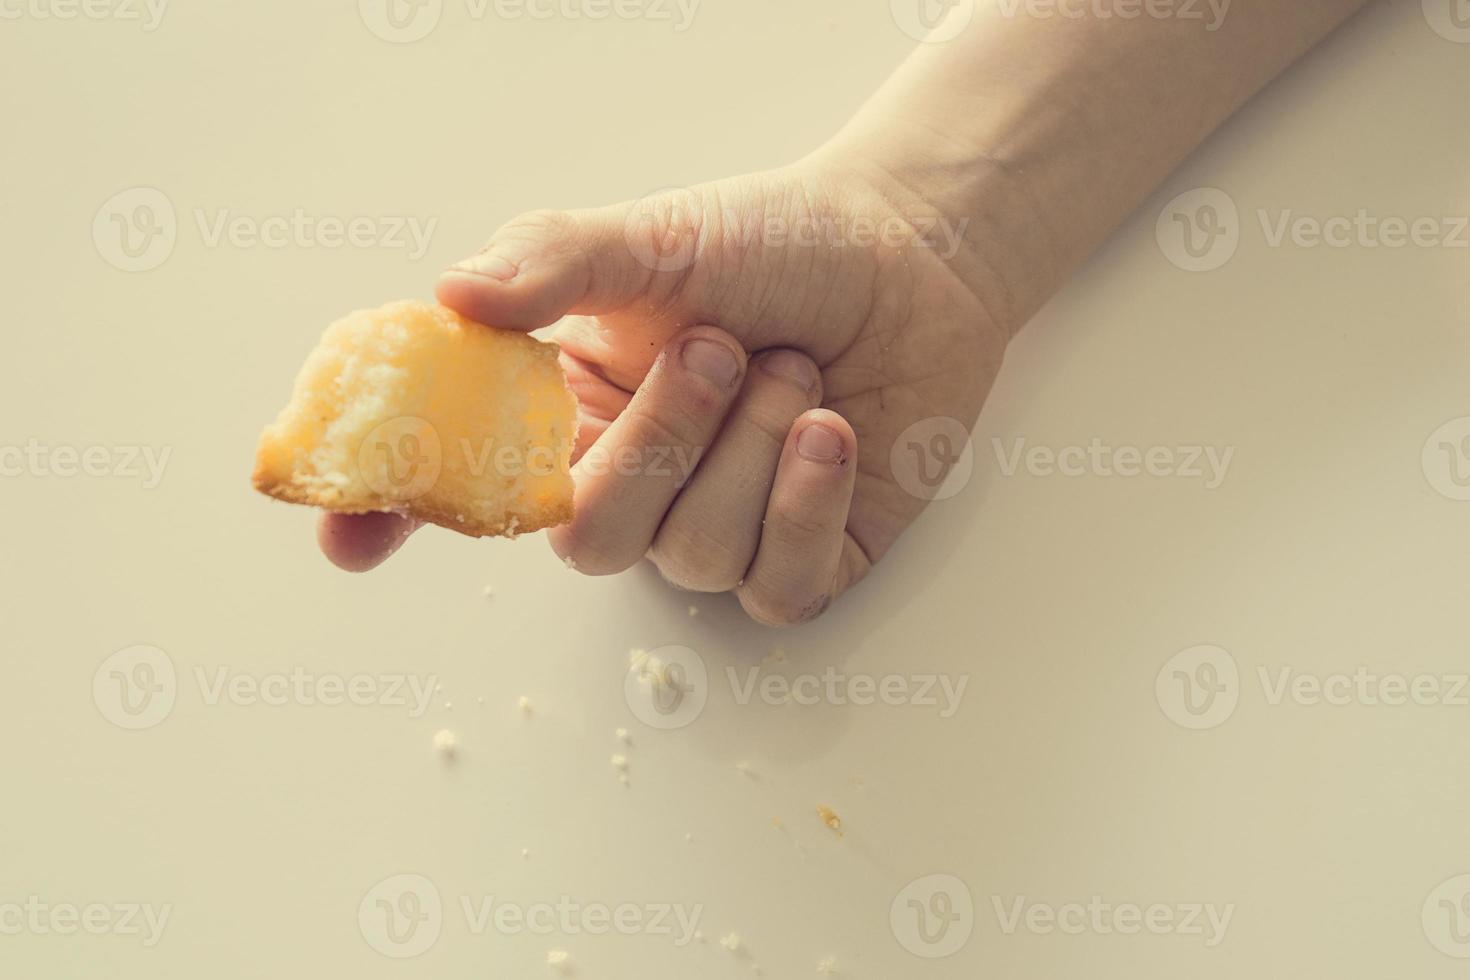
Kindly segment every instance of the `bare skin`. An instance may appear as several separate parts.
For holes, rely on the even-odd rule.
[[[477,321],[524,330],[550,327],[582,411],[574,522],[549,532],[553,549],[586,574],[616,574],[647,556],[677,586],[704,592],[733,591],[752,618],[777,626],[807,622],[863,577],[924,508],[889,463],[899,433],[924,419],[976,420],[1012,335],[1133,207],[1241,103],[1359,7],[1364,0],[1262,0],[1208,31],[1194,21],[1036,18],[980,9],[952,41],[923,46],[837,138],[795,165],[596,210],[528,213],[500,228],[483,251],[441,275],[438,300]],[[389,557],[414,527],[392,515],[325,516],[318,538],[327,557],[348,570],[367,570]],[[687,483],[649,467],[627,474],[600,464],[620,453],[647,462],[670,455],[699,463]]]

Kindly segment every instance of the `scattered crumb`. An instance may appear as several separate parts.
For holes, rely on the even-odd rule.
[[[569,556],[563,559],[564,566],[570,569],[575,570],[577,567],[575,560]]]
[[[818,962],[816,968],[817,973],[825,975],[831,975],[836,974],[837,970],[835,957],[828,956]]]
[[[772,826],[778,829],[782,829],[783,824],[779,816],[771,816],[771,822]]]
[[[646,650],[639,648],[635,648],[629,651],[629,657],[630,669],[637,669],[642,667],[649,659],[649,655]]]
[[[444,708],[447,710],[453,710],[454,705],[452,701],[446,701],[444,704]]]
[[[564,968],[568,964],[570,957],[568,952],[561,950],[552,950],[547,953],[546,960],[547,964],[558,969]]]
[[[691,833],[687,833],[683,836],[686,842],[692,842],[694,839],[694,835]]]
[[[816,811],[819,817],[825,825],[840,837],[843,833],[841,819],[832,809],[824,805],[816,807]]]
[[[722,937],[719,941],[721,946],[731,952],[739,952],[743,946],[742,939],[738,933],[732,932]]]
[[[494,594],[494,587],[487,585],[483,587],[482,593],[485,598],[491,598]]]
[[[850,781],[853,786],[861,788],[866,784],[863,776],[855,775],[851,777]]]
[[[688,607],[688,613],[689,617],[693,618],[699,616],[699,609],[695,606],[692,605]]]
[[[737,762],[734,768],[743,775],[748,776],[753,775],[750,765],[746,762]]]
[[[626,728],[619,728],[615,730],[615,735],[618,740],[628,745],[631,741],[629,732]]]
[[[443,689],[442,683],[437,683],[435,689],[435,693],[442,693]]]
[[[625,755],[616,754],[611,756],[610,762],[613,767],[621,771],[625,771],[628,767],[628,761]]]
[[[533,706],[529,698],[525,696],[520,696],[517,703],[520,711],[526,714],[530,714],[532,712]]]
[[[475,699],[477,704],[484,704],[485,700],[484,696],[479,696]]]
[[[528,848],[521,848],[521,855],[523,859],[529,859],[530,855],[530,852]]]
[[[693,937],[696,941],[701,943],[705,942],[705,936],[702,930],[695,930]]]
[[[618,778],[620,783],[625,787],[629,785],[629,776],[625,773],[621,773]]]
[[[762,662],[766,664],[785,661],[787,657],[786,651],[779,647],[775,647],[763,658]]]
[[[448,757],[456,755],[457,741],[455,734],[451,731],[446,729],[434,734],[434,747],[442,754]]]

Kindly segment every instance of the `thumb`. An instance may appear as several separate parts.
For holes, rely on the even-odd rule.
[[[690,190],[668,191],[609,207],[571,211],[534,211],[517,217],[500,228],[480,252],[442,273],[435,291],[440,302],[471,319],[499,327],[528,330],[548,326],[567,314],[596,315],[612,313],[660,289],[660,283],[675,283],[694,263],[700,251],[703,211],[699,196]]]

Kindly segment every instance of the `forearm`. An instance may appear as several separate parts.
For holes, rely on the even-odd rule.
[[[1061,8],[1084,12],[1074,17],[1022,0],[978,0],[973,19],[952,41],[924,44],[820,155],[869,170],[905,211],[927,212],[964,229],[965,249],[956,259],[961,275],[993,296],[1007,331],[1017,330],[1075,268],[1198,144],[1246,100],[1360,7],[1366,0],[1237,0],[1220,15],[1202,2],[1194,6],[1203,19],[1151,16],[1145,0],[1064,0]],[[1131,20],[1116,15],[1127,8],[1138,12]],[[1097,17],[1099,3],[1115,16]]]

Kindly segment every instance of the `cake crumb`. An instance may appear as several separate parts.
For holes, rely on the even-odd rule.
[[[525,714],[531,714],[533,706],[529,698],[523,695],[519,697],[517,704],[520,711]]]
[[[741,936],[738,933],[732,932],[722,937],[719,941],[721,946],[732,953],[739,952],[742,948],[743,944]]]
[[[629,731],[625,728],[617,728],[614,734],[617,739],[625,744],[629,744],[631,740]]]
[[[566,568],[574,570],[578,567],[575,561],[572,557],[568,556],[563,559],[563,562]]]
[[[521,848],[521,855],[523,859],[529,859],[530,855],[530,852],[528,848]]]
[[[699,614],[699,610],[696,606],[690,605],[688,608],[688,614],[690,618],[696,618]]]
[[[446,701],[444,704],[444,708],[447,710],[453,710],[454,705],[452,701]]]
[[[753,775],[750,765],[746,762],[742,761],[737,763],[734,768],[743,775],[749,777]]]
[[[546,961],[548,965],[558,969],[564,969],[567,965],[570,958],[569,953],[563,950],[552,950],[547,953],[546,957]]]
[[[702,930],[696,930],[693,935],[693,937],[696,941],[701,943],[705,942],[705,936]]]
[[[483,586],[482,593],[483,597],[488,599],[494,596],[494,588],[489,585]]]
[[[628,766],[628,760],[624,755],[616,754],[611,756],[610,762],[613,767],[621,771],[625,771]]]
[[[457,738],[451,730],[444,729],[434,735],[434,746],[443,756],[450,757],[455,756],[457,749]]]
[[[817,963],[816,972],[823,975],[833,975],[837,973],[836,962],[835,957],[829,956],[822,959]]]
[[[693,842],[695,836],[691,833],[687,833],[683,836],[686,842]]]
[[[820,805],[816,809],[817,814],[825,825],[840,837],[844,834],[842,828],[843,826],[842,821],[838,815],[830,808],[824,805]]]

